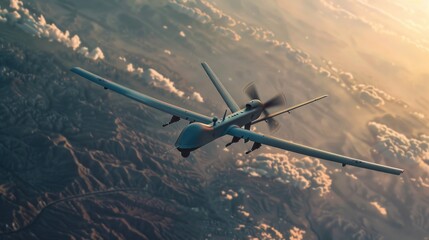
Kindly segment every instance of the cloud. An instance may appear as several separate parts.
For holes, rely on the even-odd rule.
[[[274,240],[280,240],[285,239],[282,233],[275,228],[267,224],[263,223],[262,223],[254,227],[259,230],[260,230],[259,235],[258,233],[257,239]]]
[[[225,192],[226,191],[222,191],[221,194],[224,198],[224,199],[229,200],[231,200],[238,197],[238,193],[234,191],[231,189],[229,189],[229,190]]]
[[[247,227],[243,224],[238,224],[238,226],[234,229],[237,231],[239,231],[246,228]]]
[[[200,93],[196,92],[193,92],[191,96],[190,97],[191,99],[201,103],[205,102],[204,101],[204,100]]]
[[[218,20],[219,23],[224,24],[231,27],[236,25],[237,21],[233,18],[230,16],[226,14],[221,10],[217,8],[207,1],[203,0],[199,0],[200,8],[204,10],[207,14],[211,16],[212,19],[214,19]]]
[[[230,39],[234,41],[240,41],[242,37],[233,30],[232,29],[220,26],[212,25],[213,30],[221,35]]]
[[[151,85],[161,89],[163,89],[178,96],[179,97],[184,97],[185,93],[183,91],[179,90],[174,86],[174,82],[170,80],[171,79],[165,77],[161,74],[155,70],[151,68],[149,68],[144,74],[144,78],[149,81]]]
[[[305,231],[300,229],[299,228],[294,226],[289,232],[290,234],[289,240],[303,240],[304,238]]]
[[[261,41],[269,42],[273,40],[275,40],[275,34],[271,31],[265,29],[261,27],[250,26],[243,22],[240,22],[239,28],[240,26],[240,31],[251,37],[256,40]]]
[[[275,180],[284,184],[290,184],[301,189],[309,189],[309,188],[318,192],[320,196],[324,196],[325,194],[329,193],[332,181],[330,177],[327,173],[327,168],[317,159],[306,157],[299,159],[282,154],[272,154],[262,154],[251,160],[239,160],[235,163],[239,170],[247,173],[253,177],[266,177],[275,179]]]
[[[3,23],[7,22],[7,20],[8,10],[6,9],[2,9],[0,5],[0,23],[2,23],[3,21]]]
[[[330,71],[322,67],[320,67],[319,70],[319,74],[322,76],[326,77],[330,77],[331,75]]]
[[[429,138],[425,135],[420,135],[420,140],[413,138],[409,138],[402,134],[392,129],[385,125],[379,123],[373,122],[369,122],[368,125],[370,132],[375,136],[377,141],[373,148],[387,159],[396,159],[404,163],[410,163],[417,164],[427,171],[429,171]]]
[[[353,174],[347,173],[346,171],[345,175],[353,179],[354,180],[358,180],[358,178]]]
[[[425,119],[425,115],[423,113],[417,112],[411,112],[410,114],[417,119],[421,120]]]
[[[11,12],[6,14],[7,19],[9,19],[9,23],[13,24],[14,23],[19,22],[17,21],[21,19],[21,15],[16,11]]]
[[[135,70],[135,69],[132,63],[128,63],[130,64],[127,64],[126,69],[128,72],[134,72]]]
[[[131,73],[135,73],[141,76],[153,86],[157,88],[165,90],[168,92],[172,93],[181,98],[191,99],[203,103],[204,100],[200,93],[195,91],[190,94],[189,96],[185,96],[185,92],[180,90],[175,87],[175,83],[171,80],[160,73],[154,69],[150,68],[145,71],[143,67],[136,66],[134,63],[128,62],[126,57],[120,56],[119,58],[121,67],[124,67],[127,72]]]
[[[63,44],[65,46],[74,50],[88,58],[93,60],[104,59],[104,55],[102,51],[99,47],[96,48],[90,52],[87,47],[83,47],[79,48],[81,44],[81,41],[78,35],[71,36],[69,31],[63,31],[57,27],[54,23],[49,24],[43,15],[34,18],[28,9],[24,7],[24,3],[19,0],[10,0],[10,4],[9,7],[15,11],[9,13],[8,9],[0,9],[0,22],[8,22],[16,26],[21,29],[25,32],[32,35],[36,36],[40,38],[45,38],[50,40],[48,41],[56,41]]]
[[[370,204],[376,208],[381,215],[385,216],[387,215],[387,211],[386,208],[382,207],[378,202],[372,201],[374,202],[370,202]]]
[[[194,19],[203,24],[211,23],[211,29],[215,32],[234,41],[238,41],[242,38],[237,32],[230,28],[231,27],[236,25],[236,21],[231,17],[225,14],[219,9],[215,7],[211,4],[205,1],[192,2],[190,1],[170,1],[168,5],[178,12],[186,15]],[[183,37],[186,37],[186,35],[182,30],[179,34]],[[216,24],[212,23],[214,18],[216,20]],[[223,24],[227,26],[221,26],[218,24]]]
[[[77,52],[90,59],[94,60],[94,61],[99,59],[103,59],[105,58],[104,54],[100,48],[98,47],[97,47],[90,52],[89,52],[87,47],[81,47]]]
[[[141,67],[135,67],[133,63],[128,63],[127,65],[127,61],[126,57],[119,56],[119,60],[124,63],[121,63],[119,64],[125,66],[126,71],[132,73],[137,73],[138,75],[142,75],[144,73],[144,69]],[[122,64],[125,63],[126,65]]]
[[[22,2],[19,0],[10,0],[10,6],[9,4],[10,8],[11,8],[19,10],[22,6],[23,8],[23,2]]]
[[[135,71],[140,75],[144,73],[144,69],[141,67],[137,67],[137,69]]]
[[[351,73],[347,72],[340,72],[338,75],[339,79],[341,80],[348,85],[353,85],[354,83],[354,77]]]
[[[376,92],[373,86],[365,86],[359,90],[359,95],[362,102],[367,104],[377,106],[381,106],[385,104],[383,98],[378,95],[377,90]]]
[[[210,22],[211,20],[210,16],[201,10],[199,8],[195,7],[194,8],[186,6],[180,3],[173,1],[171,1],[168,3],[170,7],[171,7],[178,12],[186,15],[204,24]]]
[[[352,86],[353,90],[357,92],[362,103],[377,106],[383,106],[385,103],[385,101],[391,101],[396,100],[392,96],[381,90],[373,86],[369,85],[362,84],[359,84]]]

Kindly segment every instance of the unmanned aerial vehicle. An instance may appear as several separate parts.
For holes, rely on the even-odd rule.
[[[188,157],[191,152],[223,136],[228,135],[232,136],[232,141],[225,146],[227,147],[243,139],[245,143],[249,141],[253,142],[252,148],[245,153],[247,154],[265,145],[309,156],[339,163],[343,166],[350,165],[391,174],[399,175],[405,170],[397,168],[369,162],[317,149],[288,141],[271,136],[251,131],[251,126],[260,122],[266,122],[271,130],[277,129],[279,125],[277,121],[273,118],[281,114],[288,113],[296,109],[326,97],[326,95],[322,96],[271,114],[267,110],[267,109],[285,104],[284,98],[281,94],[274,97],[267,101],[262,102],[253,82],[245,88],[245,92],[251,100],[243,107],[239,107],[232,97],[208,65],[206,62],[201,64],[210,79],[220,94],[232,113],[228,115],[226,110],[221,120],[215,117],[211,117],[161,101],[111,81],[80,68],[76,67],[71,69],[71,71],[101,86],[105,89],[111,90],[146,105],[172,115],[171,121],[163,125],[164,127],[182,119],[191,122],[182,131],[175,144],[175,146],[183,157]]]

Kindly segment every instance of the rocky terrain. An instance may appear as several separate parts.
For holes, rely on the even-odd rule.
[[[427,239],[429,235],[429,149],[427,64],[429,53],[427,4],[423,2],[393,1],[272,1],[264,5],[255,0],[237,1],[174,0],[170,1],[141,0],[115,1],[34,1],[0,0],[0,239],[341,239]],[[209,115],[222,115],[226,106],[198,64],[207,61],[240,104],[248,101],[241,89],[250,82],[255,82],[264,100],[279,92],[285,92],[288,106],[325,94],[330,98],[278,118],[282,126],[275,136],[334,152],[406,169],[400,177],[349,167],[343,168],[337,164],[265,147],[249,155],[243,154],[252,144],[240,142],[226,149],[227,137],[218,140],[192,153],[190,158],[183,159],[173,146],[182,128],[189,123],[182,121],[164,128],[160,126],[172,117],[95,85],[71,73],[69,68],[78,66],[154,97]],[[255,131],[269,133],[264,123],[255,127]]]

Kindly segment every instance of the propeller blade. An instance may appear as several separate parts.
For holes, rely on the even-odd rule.
[[[278,94],[280,95],[277,95],[266,102],[264,104],[264,108],[269,108],[278,106],[282,106],[286,104],[285,98],[283,94]]]
[[[266,111],[268,110],[264,108],[263,111],[264,117],[265,119],[265,117],[270,115],[268,111]]]
[[[268,119],[266,121],[268,125],[270,132],[274,132],[278,130],[280,126],[279,122],[276,120],[272,118]]]
[[[245,88],[244,91],[246,94],[251,100],[256,99],[260,99],[255,84],[253,82],[249,83]]]

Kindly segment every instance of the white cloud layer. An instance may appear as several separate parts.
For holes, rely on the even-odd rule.
[[[369,122],[368,126],[371,133],[376,137],[377,141],[374,147],[376,151],[382,155],[389,160],[397,159],[402,162],[407,163],[412,163],[417,164],[427,171],[429,171],[429,137],[425,135],[420,135],[420,140],[413,138],[409,138],[402,134],[392,129],[385,125],[379,123],[373,122]]]
[[[275,179],[275,180],[284,184],[290,184],[301,189],[311,189],[317,191],[321,197],[330,192],[331,185],[332,181],[330,177],[327,173],[327,168],[317,159],[306,157],[299,159],[282,154],[272,154],[262,154],[254,159],[248,160],[239,160],[235,163],[239,170],[245,172],[254,177],[266,177]]]
[[[98,47],[91,51],[89,51],[87,47],[83,47],[79,48],[81,44],[81,41],[78,35],[71,36],[69,30],[63,31],[60,29],[53,23],[48,23],[43,15],[41,15],[35,18],[28,9],[24,7],[24,3],[19,0],[10,0],[10,6],[12,13],[6,9],[0,9],[0,22],[8,22],[16,26],[21,29],[25,32],[32,35],[36,36],[40,38],[45,38],[50,40],[48,41],[56,41],[63,44],[65,46],[74,50],[88,58],[93,60],[104,59],[104,55],[101,49]]]

